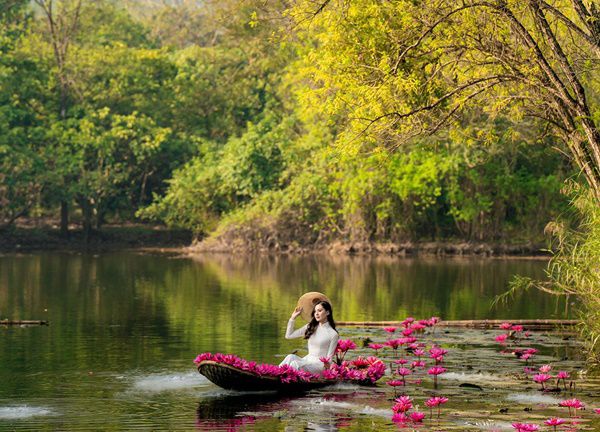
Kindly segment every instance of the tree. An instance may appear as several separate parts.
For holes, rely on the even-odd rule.
[[[584,175],[596,197],[600,201],[600,134],[597,128],[598,85],[596,73],[600,56],[600,10],[594,2],[586,3],[581,0],[528,0],[524,2],[513,0],[466,0],[458,4],[448,0],[414,2],[399,0],[384,3],[367,0],[351,1],[297,2],[291,12],[308,40],[316,45],[306,58],[310,61],[305,72],[316,84],[316,98],[327,103],[332,110],[347,113],[352,138],[364,133],[381,144],[395,149],[405,138],[427,133],[431,134],[458,120],[464,109],[478,104],[490,113],[506,112],[514,118],[529,116],[543,120],[562,138],[572,158]]]
[[[30,20],[26,1],[0,1],[0,223],[0,229],[9,226],[16,220],[27,213],[36,204],[43,186],[36,175],[44,168],[34,146],[39,143],[39,131],[36,119],[36,107],[35,94],[39,89],[42,79],[40,70],[35,63],[18,53],[18,46],[29,26]]]
[[[60,119],[64,120],[67,116],[67,112],[71,103],[72,96],[72,83],[68,69],[70,47],[73,43],[80,23],[82,4],[82,0],[60,0],[55,2],[51,0],[33,0],[41,9],[47,25],[49,39],[53,52],[56,70],[58,101],[58,112]],[[67,236],[69,219],[68,198],[63,196],[60,200],[61,215],[60,224],[61,235]]]

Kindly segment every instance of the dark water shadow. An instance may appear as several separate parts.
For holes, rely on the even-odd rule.
[[[232,431],[244,429],[248,426],[253,424],[260,418],[272,417],[273,412],[282,409],[285,404],[289,401],[289,397],[282,396],[274,392],[267,393],[236,393],[225,395],[215,398],[204,399],[199,402],[196,411],[196,428],[199,430],[225,430]]]

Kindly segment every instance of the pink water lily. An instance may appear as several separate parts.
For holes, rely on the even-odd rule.
[[[550,365],[541,365],[543,366],[539,367],[539,371],[544,374],[547,374],[552,368],[552,366]]]
[[[383,330],[390,334],[393,334],[397,329],[397,327],[393,327],[394,326],[390,327],[384,327]]]
[[[412,327],[407,327],[406,329],[402,330],[402,334],[407,337],[411,335],[414,331],[414,328]]]
[[[562,380],[563,384],[563,388],[566,390],[567,389],[566,384],[566,379],[568,379],[570,378],[570,374],[568,372],[564,371],[559,371],[556,376],[557,382],[557,387],[558,387],[561,380]]]
[[[377,354],[378,350],[382,349],[385,346],[382,344],[377,343],[373,343],[368,345],[369,347],[370,348],[376,351]]]
[[[357,348],[356,344],[352,340],[349,339],[345,340],[338,340],[337,346],[335,352],[336,358],[336,362],[339,366],[343,361],[344,357],[349,350],[352,350]]]
[[[410,419],[402,412],[397,412],[399,413],[394,413],[392,417],[392,421],[395,423],[404,423],[408,421]]]
[[[552,426],[554,429],[555,432],[557,430],[557,426],[559,426],[567,422],[566,421],[566,420],[559,418],[550,418],[544,421],[544,423],[548,426]]]
[[[595,410],[594,408],[594,412],[597,414],[600,414],[600,408],[596,408]]]
[[[412,421],[417,423],[422,422],[425,416],[425,414],[421,412],[417,411],[415,411],[410,414],[410,418]]]
[[[435,376],[445,373],[447,370],[446,368],[438,366],[433,366],[435,367],[430,368],[427,373],[430,375],[434,375]]]
[[[581,401],[575,398],[571,399],[568,399],[560,402],[559,405],[562,407],[567,407],[569,410],[569,415],[571,416],[577,411],[575,410],[583,409],[585,406]]]
[[[412,374],[412,371],[409,369],[402,367],[397,369],[396,373],[401,376],[404,377]]]
[[[404,386],[405,384],[406,383],[402,380],[391,380],[387,382],[387,385],[391,386],[394,390],[394,397],[398,396],[397,395],[396,391],[397,392],[396,388],[400,386]]]
[[[415,319],[412,317],[408,317],[400,324],[405,328],[410,326],[411,324],[415,322]]]
[[[349,339],[345,340],[339,340],[336,349],[337,351],[346,352],[350,350],[355,349],[358,347],[356,345],[352,340]]]
[[[426,366],[426,365],[425,361],[421,360],[416,360],[411,363],[411,367],[412,369],[421,368],[425,368]]]
[[[437,364],[442,363],[444,359],[444,356],[449,352],[446,350],[436,346],[434,346],[429,350],[429,354],[430,358],[434,359],[436,363]]]
[[[404,413],[411,409],[413,405],[411,398],[408,396],[400,396],[399,398],[395,399],[395,403],[392,409],[395,413],[399,413],[400,412]]]
[[[432,397],[425,402],[425,405],[430,408],[430,416],[433,417],[432,412],[433,408],[437,406],[437,415],[439,419],[440,413],[440,406],[448,402],[448,398],[439,396],[434,396],[436,397]]]
[[[412,354],[417,357],[421,357],[425,355],[425,351],[423,349],[417,348],[412,351]]]
[[[503,330],[507,330],[511,328],[512,326],[512,324],[508,322],[505,322],[500,324],[499,328]]]
[[[533,381],[537,383],[541,384],[543,391],[545,388],[545,383],[552,378],[552,376],[547,374],[541,373],[543,374],[537,374],[533,376]]]
[[[495,337],[495,341],[499,343],[505,343],[508,337],[508,334],[500,334]]]
[[[412,329],[417,332],[420,332],[426,328],[427,326],[425,322],[419,322],[417,323],[413,323],[411,326]]]
[[[534,424],[519,423],[515,423],[511,426],[518,432],[534,432],[538,430],[539,430],[539,426]]]

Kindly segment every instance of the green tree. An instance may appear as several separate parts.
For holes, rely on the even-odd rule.
[[[382,3],[368,0],[357,0],[350,2],[297,2],[290,12],[305,31],[308,48],[304,72],[315,84],[313,102],[326,105],[325,110],[347,113],[349,134],[367,133],[381,145],[396,149],[402,136],[435,132],[458,117],[466,108],[477,105],[491,114],[505,112],[514,118],[529,116],[544,120],[564,142],[573,159],[600,200],[600,135],[597,129],[597,83],[596,62],[599,52],[598,7],[576,0],[565,2],[536,0],[525,2],[498,0],[487,2],[410,2],[402,0]]]

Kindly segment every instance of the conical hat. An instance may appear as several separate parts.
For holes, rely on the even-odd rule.
[[[300,297],[297,303],[297,307],[302,307],[301,317],[306,321],[310,321],[312,318],[312,312],[315,304],[321,301],[326,301],[331,303],[327,296],[319,292],[308,292]]]

